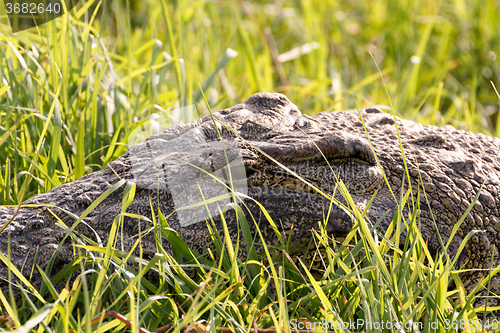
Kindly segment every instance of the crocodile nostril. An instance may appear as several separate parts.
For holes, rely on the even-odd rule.
[[[252,112],[267,115],[274,115],[287,116],[293,113],[293,115],[298,115],[301,113],[298,109],[285,95],[277,93],[256,93],[248,98],[245,102],[242,103],[246,109]]]
[[[278,106],[292,105],[292,103],[285,95],[277,93],[257,93],[250,96],[244,103],[248,105],[254,105],[262,107],[272,108]]]

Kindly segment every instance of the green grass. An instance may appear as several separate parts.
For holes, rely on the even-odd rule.
[[[378,104],[393,105],[397,115],[425,124],[450,125],[460,128],[500,136],[499,100],[490,82],[499,83],[500,5],[495,1],[391,1],[387,0],[346,2],[325,1],[266,2],[142,1],[88,1],[68,15],[35,29],[12,35],[1,5],[0,28],[0,204],[17,205],[28,198],[101,169],[126,151],[129,136],[153,114],[170,116],[173,109],[195,104],[201,115],[209,113],[200,86],[212,110],[230,107],[258,91],[284,92],[305,114],[350,109]],[[279,260],[261,260],[256,254],[246,262],[236,257],[232,243],[220,244],[216,262],[200,263],[198,271],[204,282],[191,280],[177,260],[159,248],[159,256],[149,263],[137,257],[140,269],[127,267],[122,254],[113,250],[113,244],[87,244],[72,267],[80,273],[91,268],[96,271],[81,276],[82,283],[69,286],[58,302],[26,302],[21,311],[11,310],[2,298],[2,311],[14,318],[14,327],[59,332],[71,328],[82,331],[131,330],[115,318],[90,326],[91,318],[113,310],[131,319],[133,332],[140,326],[152,331],[171,322],[191,323],[204,319],[211,323],[211,332],[222,326],[247,333],[255,322],[260,329],[272,326],[287,332],[290,319],[305,317],[312,322],[324,320],[346,321],[369,317],[376,321],[444,321],[453,317],[451,298],[460,299],[454,311],[462,318],[475,318],[462,290],[448,291],[448,284],[458,277],[445,258],[430,259],[417,229],[418,211],[409,216],[396,216],[395,230],[404,218],[409,237],[400,251],[397,237],[375,239],[360,210],[352,206],[357,218],[353,230],[343,243],[328,246],[324,257],[326,274],[317,281],[303,265],[296,266],[285,256]],[[149,270],[160,270],[162,278],[156,287],[142,277]],[[309,45],[311,50],[280,62],[288,51]],[[188,251],[173,232],[157,236],[168,239]],[[318,225],[317,243],[333,243]],[[271,280],[277,293],[270,297],[264,292]],[[93,250],[103,255],[92,260],[87,250]],[[115,222],[118,236],[120,217]],[[46,290],[54,294],[49,282]]]

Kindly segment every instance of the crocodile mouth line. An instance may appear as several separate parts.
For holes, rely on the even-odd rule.
[[[346,234],[352,229],[352,216],[349,209],[344,200],[339,201],[337,198],[327,198],[316,192],[308,194],[290,189],[284,191],[266,186],[249,189],[249,195],[257,201],[266,200],[269,207],[280,207],[278,215],[272,217],[277,221],[287,221],[287,225],[291,228],[291,224],[297,224],[302,226],[316,226],[318,222],[325,223],[328,232],[336,234]],[[310,231],[310,227],[306,228]]]

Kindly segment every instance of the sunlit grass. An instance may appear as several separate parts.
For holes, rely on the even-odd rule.
[[[70,14],[37,29],[11,34],[1,5],[0,36],[0,203],[12,205],[103,168],[126,151],[129,136],[154,113],[169,116],[172,110],[195,104],[202,115],[208,113],[206,101],[213,110],[232,106],[258,91],[284,92],[305,114],[350,109],[378,104],[393,105],[396,114],[425,124],[448,125],[488,134],[500,135],[499,101],[489,81],[499,82],[500,6],[494,1],[361,2],[307,1],[292,3],[179,1],[90,1]],[[462,289],[448,290],[450,282],[459,278],[447,257],[431,258],[417,227],[419,198],[410,203],[409,193],[395,193],[403,207],[405,202],[412,213],[408,216],[397,215],[386,235],[377,234],[343,188],[353,216],[353,230],[343,241],[335,242],[318,224],[314,243],[324,244],[322,278],[316,279],[308,266],[283,254],[280,260],[272,260],[270,251],[260,254],[250,251],[246,258],[238,258],[238,244],[216,243],[217,260],[200,259],[196,267],[198,278],[193,280],[185,265],[158,245],[158,255],[150,261],[113,249],[114,243],[94,244],[80,239],[80,256],[55,278],[62,281],[72,273],[73,279],[59,294],[47,278],[42,300],[25,300],[21,309],[11,308],[9,295],[0,296],[3,314],[10,314],[15,328],[65,332],[71,328],[77,331],[130,330],[121,320],[98,317],[113,310],[132,321],[134,332],[140,326],[152,331],[169,323],[210,325],[211,332],[222,326],[246,333],[254,324],[289,332],[291,319],[304,318],[311,322],[349,322],[362,318],[380,322],[425,323],[475,317]],[[180,237],[170,229],[156,235],[176,244],[185,257],[193,256]],[[248,231],[249,223],[238,209],[245,244],[256,237]],[[160,278],[157,284],[145,279],[146,273],[154,271]],[[400,228],[408,228],[406,243],[399,244]],[[162,213],[152,224],[166,227]],[[122,216],[116,219],[113,226],[117,237]],[[75,244],[80,236],[71,233],[72,225],[67,228]],[[129,188],[124,203],[129,202],[134,190]],[[213,239],[225,239],[212,228]],[[128,258],[137,263],[133,268],[124,259]]]

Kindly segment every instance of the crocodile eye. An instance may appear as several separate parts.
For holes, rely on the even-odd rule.
[[[314,130],[318,130],[319,132],[319,126],[312,120],[305,118],[299,117],[295,122],[294,127],[299,128],[303,130],[309,131]]]

